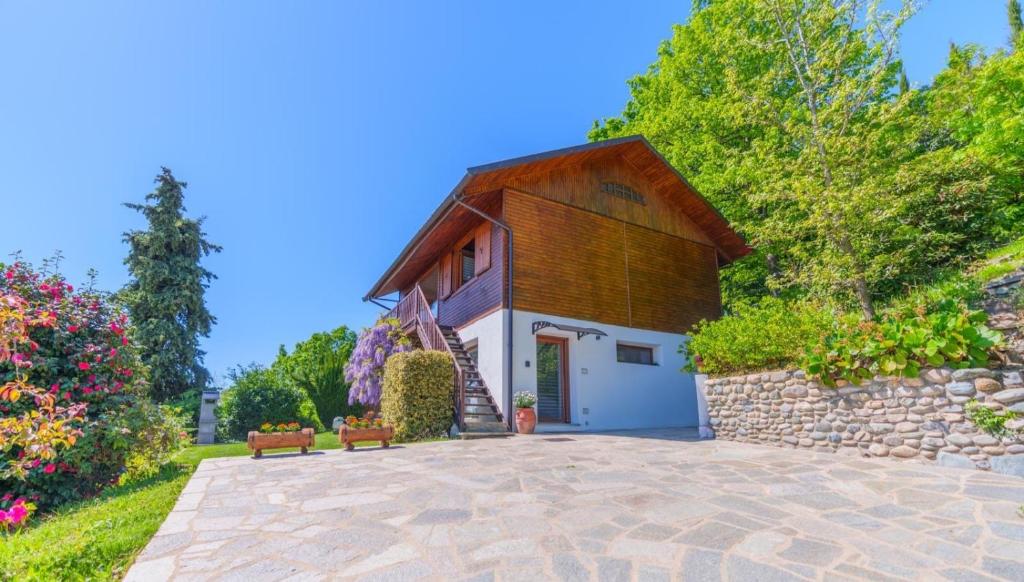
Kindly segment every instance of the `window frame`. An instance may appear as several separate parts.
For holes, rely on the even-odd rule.
[[[616,341],[616,359],[617,363],[649,366],[655,366],[659,365],[658,360],[658,351],[657,346],[648,345],[636,343]],[[637,350],[646,350],[650,355],[650,362],[634,361],[625,360],[621,358],[621,348],[625,348]]]

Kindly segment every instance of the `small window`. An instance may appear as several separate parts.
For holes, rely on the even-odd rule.
[[[614,182],[603,182],[601,185],[601,190],[606,193],[620,198],[641,204],[646,204],[644,196],[640,193],[630,187],[620,183]]]
[[[617,346],[617,362],[650,365],[655,365],[654,356],[654,349],[650,347],[632,345],[619,343]]]
[[[464,284],[473,278],[476,270],[475,261],[475,241],[471,240],[459,251],[460,263],[460,285]]]

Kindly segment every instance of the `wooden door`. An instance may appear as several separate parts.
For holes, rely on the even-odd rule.
[[[569,396],[567,350],[567,340],[563,338],[544,336],[537,336],[536,371],[537,375],[538,419],[547,422],[570,422],[569,407]]]

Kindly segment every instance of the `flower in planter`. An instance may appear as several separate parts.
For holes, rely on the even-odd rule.
[[[261,425],[259,429],[261,433],[269,433],[273,432],[275,426],[268,422],[266,422]]]
[[[517,408],[533,408],[537,400],[535,394],[525,391],[521,391],[514,394],[514,406]]]
[[[292,422],[288,423],[287,428],[288,431],[292,432],[296,432],[301,430],[301,426],[300,423],[296,422]]]
[[[286,432],[288,427],[288,425],[284,423],[281,423],[277,424],[276,428],[278,432]]]

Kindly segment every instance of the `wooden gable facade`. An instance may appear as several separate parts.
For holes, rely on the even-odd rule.
[[[728,225],[642,138],[632,138],[602,147],[603,143],[547,154],[472,169],[453,194],[473,210],[453,201],[440,209],[368,296],[378,296],[398,290],[403,296],[419,285],[436,308],[438,324],[459,328],[508,304],[507,236],[503,228],[482,217],[481,213],[512,229],[514,309],[650,330],[685,333],[699,320],[717,318],[721,312],[718,267],[751,251]]]

